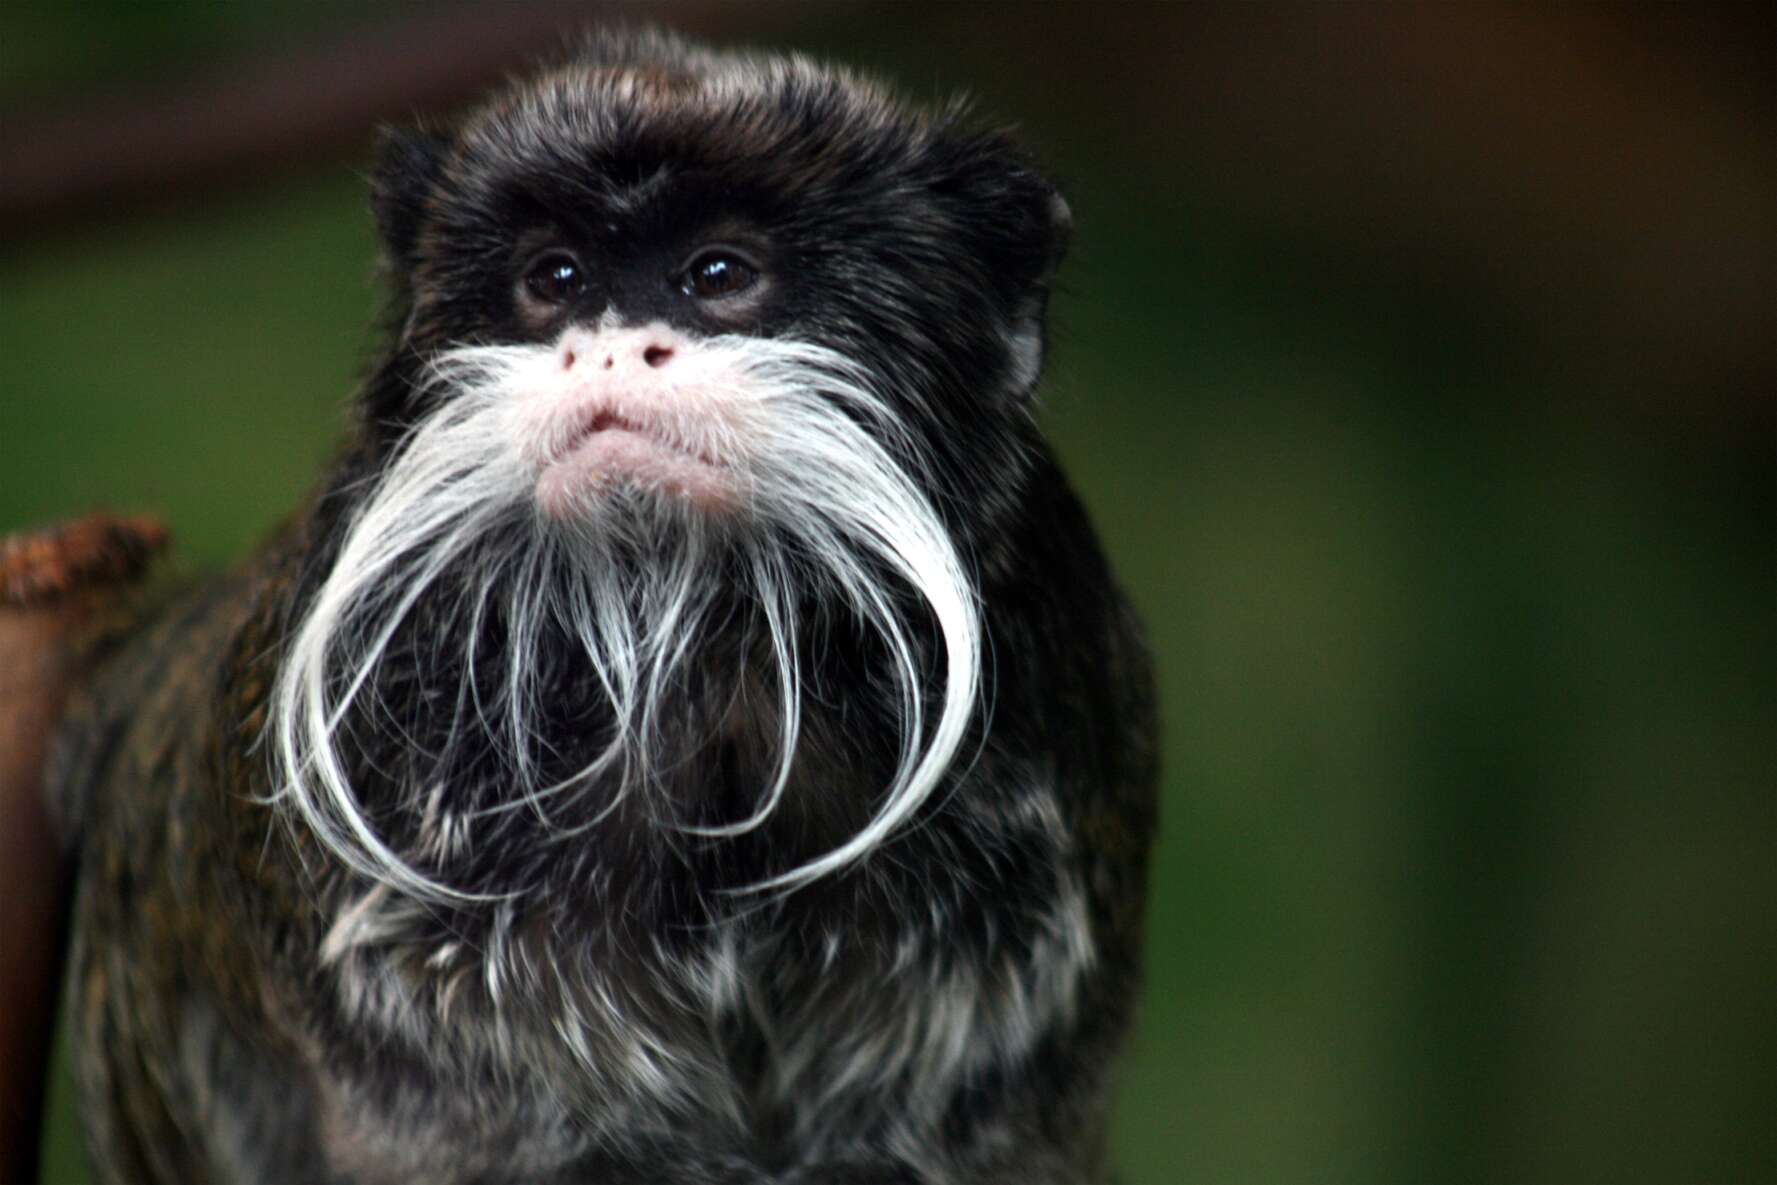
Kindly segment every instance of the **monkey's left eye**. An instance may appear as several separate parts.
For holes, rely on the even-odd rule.
[[[758,280],[758,270],[736,255],[728,252],[710,251],[698,256],[690,265],[680,279],[681,290],[687,295],[704,300],[720,299],[736,295],[752,287]]]
[[[534,261],[524,277],[524,286],[531,295],[543,302],[553,304],[564,303],[581,294],[586,289],[586,278],[583,268],[574,256],[564,251],[550,251]]]

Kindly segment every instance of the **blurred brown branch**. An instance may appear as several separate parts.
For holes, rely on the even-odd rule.
[[[635,19],[633,10],[566,0],[520,0],[514,3],[433,5],[342,32],[330,40],[225,63],[179,83],[86,100],[45,112],[0,112],[0,241],[25,237],[51,224],[131,207],[165,203],[208,186],[281,173],[319,156],[363,149],[370,125],[460,103],[510,70],[516,63],[560,45],[577,30],[601,19]],[[773,27],[790,5],[771,3],[744,7],[679,0],[648,7],[646,17],[705,35]]]

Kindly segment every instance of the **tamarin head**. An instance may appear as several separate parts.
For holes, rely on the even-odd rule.
[[[832,648],[856,654],[852,678],[888,725],[879,786],[832,842],[768,869],[759,885],[794,885],[850,865],[909,821],[959,759],[984,693],[977,577],[994,540],[1025,510],[1045,304],[1070,221],[1064,200],[1004,134],[979,127],[958,104],[931,113],[906,107],[878,84],[795,57],[713,54],[659,34],[611,36],[454,123],[386,136],[373,195],[394,295],[393,340],[362,398],[361,465],[338,484],[351,507],[296,624],[271,705],[278,792],[358,872],[420,896],[460,895],[473,832],[514,811],[583,827],[630,799],[666,802],[684,752],[745,737],[761,773],[744,801],[667,820],[695,835],[748,833],[774,815],[795,773],[806,706]],[[380,802],[366,802],[356,767],[376,766],[415,684],[446,711]],[[704,720],[685,736],[681,697],[725,680],[745,725]],[[483,792],[471,803],[435,801],[434,791],[471,751]]]

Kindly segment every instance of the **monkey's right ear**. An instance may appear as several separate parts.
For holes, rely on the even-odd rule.
[[[418,126],[384,128],[380,134],[371,186],[372,209],[390,262],[403,272],[411,265],[429,197],[442,174],[454,141],[449,132]]]

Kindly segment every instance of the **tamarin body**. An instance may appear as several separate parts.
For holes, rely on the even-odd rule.
[[[69,710],[47,780],[78,863],[70,989],[75,1054],[94,1169],[102,1182],[1073,1183],[1104,1181],[1109,1074],[1136,996],[1155,769],[1152,681],[1142,635],[1035,420],[1047,298],[1070,229],[1067,205],[1023,152],[958,106],[917,111],[874,82],[800,58],[719,52],[646,31],[601,35],[457,121],[386,135],[372,185],[391,296],[387,343],[359,395],[351,435],[312,500],[237,572],[161,601],[136,629],[101,647]]]

